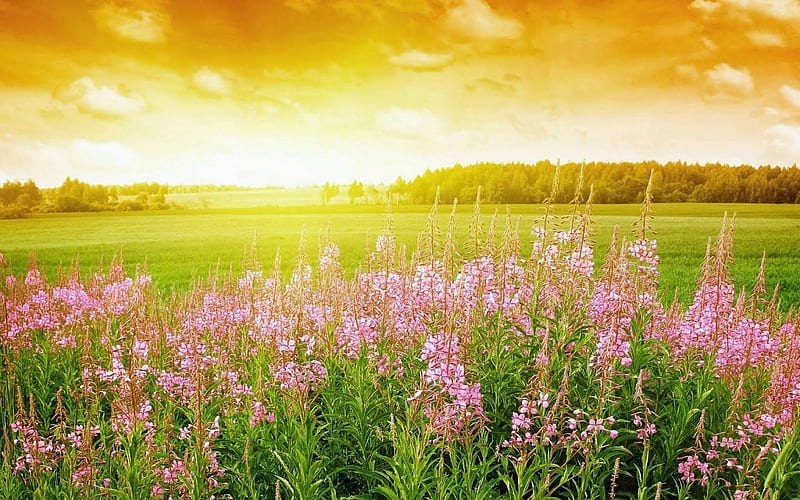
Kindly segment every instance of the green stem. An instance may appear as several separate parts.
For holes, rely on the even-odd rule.
[[[765,480],[763,488],[764,495],[769,490],[777,475],[781,472],[789,454],[793,449],[794,442],[797,437],[798,431],[796,426],[792,431],[789,437],[782,447]]]

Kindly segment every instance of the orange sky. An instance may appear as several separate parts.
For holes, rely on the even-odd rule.
[[[392,181],[397,175],[412,177],[425,169],[479,161],[596,160],[640,160],[791,164],[800,160],[800,0],[375,0],[120,0],[0,0],[0,178],[33,179],[42,186],[58,185],[68,175],[93,183],[124,183],[147,180],[175,183],[218,183],[260,185],[296,185],[325,181]]]

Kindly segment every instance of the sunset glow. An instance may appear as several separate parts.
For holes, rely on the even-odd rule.
[[[593,1],[451,0],[246,0],[240,1],[96,0],[0,0],[0,179],[33,179],[41,186],[59,185],[67,175],[93,183],[125,183],[143,180],[183,184],[302,185],[327,181],[383,182],[458,163],[554,160],[647,160],[792,165],[800,153],[800,0]]]

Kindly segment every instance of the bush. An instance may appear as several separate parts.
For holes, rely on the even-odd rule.
[[[138,201],[129,200],[125,200],[116,205],[115,210],[118,211],[141,211],[145,209],[144,205]]]
[[[27,211],[24,207],[17,205],[12,205],[10,206],[4,206],[0,207],[0,219],[13,219],[25,217]]]
[[[79,199],[75,197],[66,195],[62,195],[56,199],[55,208],[57,212],[85,212],[92,211],[91,206],[83,202]]]

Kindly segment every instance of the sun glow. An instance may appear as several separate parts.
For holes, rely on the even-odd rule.
[[[358,179],[375,183],[461,162],[563,160],[641,160],[791,164],[800,156],[800,80],[787,64],[800,50],[796,21],[800,18],[800,2],[718,0],[645,2],[520,2],[510,0],[320,1],[246,2],[137,0],[33,3],[20,0],[0,0],[0,178],[32,178],[44,186],[59,184],[67,174],[101,184],[150,180],[179,183],[200,182],[254,185],[289,185]]]

